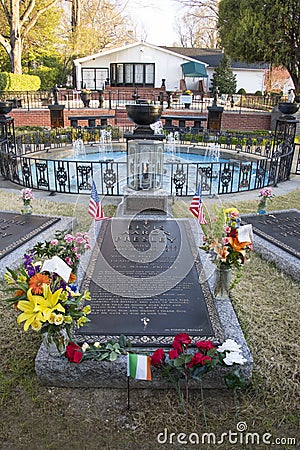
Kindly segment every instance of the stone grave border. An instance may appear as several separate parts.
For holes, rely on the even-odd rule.
[[[121,356],[114,362],[85,361],[79,364],[71,363],[64,357],[56,358],[50,357],[42,343],[35,360],[35,371],[41,384],[50,386],[76,388],[110,388],[127,389],[127,375],[126,356]],[[247,382],[250,382],[253,368],[253,360],[230,299],[225,300],[214,300],[216,309],[223,331],[224,339],[233,339],[241,345],[242,353],[247,362],[241,367],[241,371]],[[153,370],[153,381],[130,380],[130,387],[136,389],[167,389],[171,387],[168,381],[162,378],[159,372]],[[101,228],[101,222],[92,224],[89,232],[92,249],[84,254],[80,261],[78,272],[79,286],[82,279],[98,235]],[[229,369],[221,367],[204,376],[203,388],[226,388],[224,381],[224,375]],[[203,250],[198,250],[203,266],[203,273],[199,275],[206,279],[212,291],[212,286],[214,267]],[[202,234],[197,220],[189,219],[197,248],[202,244]],[[151,354],[156,348],[147,348],[143,347],[140,352]],[[191,382],[191,388],[199,389],[199,384]],[[139,348],[135,348],[135,352],[139,353]]]
[[[278,269],[294,278],[295,280],[300,281],[300,262],[299,258],[298,258],[282,248],[278,247],[277,245],[262,237],[255,233],[255,229],[253,229],[253,246],[254,250],[258,252],[264,259],[275,264]],[[281,213],[293,211],[300,212],[298,209],[290,209],[288,210],[280,210],[268,211],[268,215],[271,214]],[[251,214],[246,214],[240,215],[241,219],[256,216],[256,212]]]

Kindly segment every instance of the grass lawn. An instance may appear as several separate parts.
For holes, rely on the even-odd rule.
[[[127,412],[127,392],[121,390],[52,388],[40,385],[34,373],[34,360],[42,338],[33,332],[25,332],[16,323],[16,312],[0,303],[0,450],[45,450],[102,450],[107,449],[156,450],[160,448],[181,449],[205,449],[217,448],[227,450],[294,449],[299,448],[299,408],[300,403],[299,368],[300,364],[299,351],[299,283],[277,270],[275,266],[265,261],[253,251],[250,259],[246,266],[241,281],[232,292],[232,301],[254,360],[254,368],[252,382],[245,390],[238,392],[237,403],[233,401],[232,393],[225,390],[206,390],[204,394],[208,427],[204,425],[199,391],[190,391],[190,409],[187,429],[185,429],[185,419],[177,395],[174,390],[148,392],[137,390],[131,392],[131,410]],[[239,444],[234,442],[235,435],[218,445],[200,444],[161,444],[157,443],[157,435],[167,429],[169,438],[171,433],[194,433],[191,437],[195,443],[195,433],[201,438],[202,433],[214,433],[218,442],[223,433],[236,432],[238,422],[245,422],[249,432],[258,433],[260,443],[245,445],[245,433],[238,433]],[[76,215],[81,229],[87,229],[90,223],[85,206],[34,200],[34,212],[58,215]],[[300,208],[300,188],[298,190],[273,200],[272,209]],[[16,194],[0,191],[0,209],[21,210]],[[187,209],[188,203],[178,199],[173,206],[174,217],[191,217]],[[228,203],[224,206],[236,206],[242,214],[255,211],[257,201],[248,201],[241,203]],[[288,444],[288,438],[298,439],[298,445]],[[112,214],[114,207],[106,206],[105,213]],[[208,208],[212,212],[212,202]]]

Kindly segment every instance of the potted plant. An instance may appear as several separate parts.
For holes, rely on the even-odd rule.
[[[184,103],[186,109],[189,109],[191,104],[192,104],[193,94],[191,90],[185,90],[181,96],[180,97],[180,103]]]

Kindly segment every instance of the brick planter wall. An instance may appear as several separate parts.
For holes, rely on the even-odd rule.
[[[270,130],[271,118],[271,113],[265,112],[236,113],[225,111],[222,116],[222,121],[221,126],[222,130],[252,131],[257,130]],[[28,111],[19,109],[14,109],[8,114],[15,119],[15,126],[43,126],[50,127],[50,112],[48,109],[32,110]],[[87,109],[82,109],[64,110],[64,121],[65,127],[70,126],[70,121],[68,120],[68,116],[89,116],[105,114],[116,114],[116,118],[108,119],[108,124],[120,126],[128,125],[132,125],[132,123],[128,118],[125,110],[110,110],[86,108]],[[164,113],[180,115],[187,115],[187,111],[181,110],[165,110]],[[204,116],[208,113],[202,113],[194,110],[190,110],[191,114]],[[82,121],[78,124],[83,126],[87,125],[87,121]]]

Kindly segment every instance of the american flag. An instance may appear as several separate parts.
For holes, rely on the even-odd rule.
[[[204,216],[203,210],[203,206],[201,198],[201,185],[199,182],[198,188],[193,198],[189,209],[192,213],[198,220],[200,224],[205,224],[207,223]]]
[[[97,221],[100,220],[107,219],[107,217],[105,217],[100,203],[98,194],[96,186],[94,181],[93,181],[88,211],[88,214],[92,217]]]

